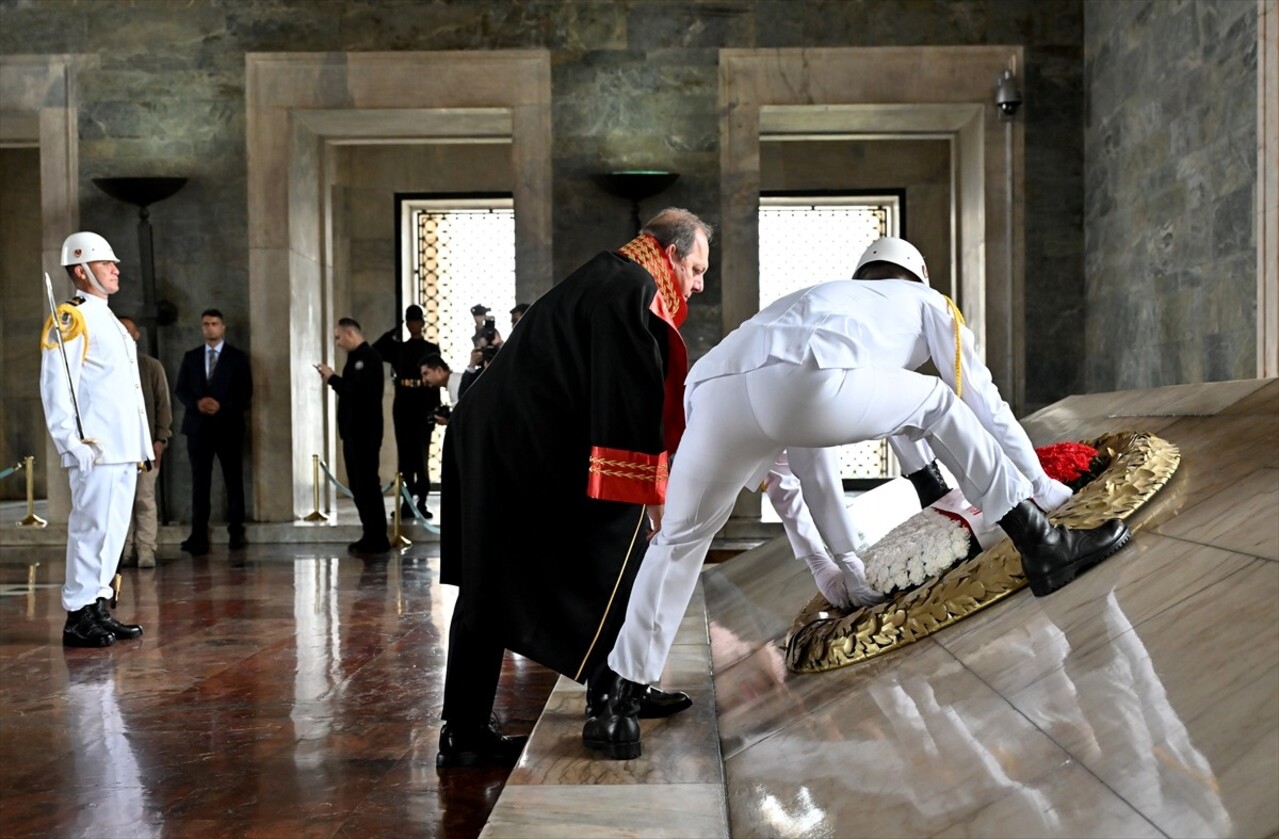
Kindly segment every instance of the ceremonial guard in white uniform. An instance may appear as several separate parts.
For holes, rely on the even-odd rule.
[[[992,382],[991,374],[974,350],[974,338],[951,301],[928,287],[925,261],[912,245],[894,237],[874,242],[859,261],[854,280],[825,283],[780,298],[732,333],[691,368],[686,385],[687,429],[671,468],[664,516],[637,575],[624,624],[607,662],[615,675],[605,712],[587,722],[583,740],[616,744],[609,756],[638,756],[640,749],[635,697],[644,685],[659,680],[679,622],[687,607],[711,539],[725,522],[742,487],[755,489],[785,448],[820,448],[900,435],[928,443],[959,481],[966,497],[1002,526],[1022,556],[1024,571],[1037,597],[1057,589],[1126,544],[1129,534],[1121,521],[1112,520],[1095,529],[1077,531],[1052,525],[1040,508],[1061,503],[1055,496],[1036,503],[1037,482],[1051,492],[1030,442]],[[931,357],[942,378],[912,372]]]
[[[153,448],[143,399],[134,340],[108,307],[107,297],[119,289],[118,260],[106,240],[93,232],[78,232],[65,239],[61,261],[80,293],[56,309],[56,326],[51,316],[42,335],[41,393],[48,429],[68,473],[71,495],[63,604],[68,613],[62,640],[67,647],[107,647],[117,639],[140,637],[141,626],[121,624],[107,610],[111,582],[129,526],[139,468],[149,467]]]

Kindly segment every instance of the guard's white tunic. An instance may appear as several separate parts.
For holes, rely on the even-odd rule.
[[[687,429],[671,468],[663,524],[647,551],[632,592],[625,621],[608,662],[623,677],[641,683],[657,683],[713,535],[724,525],[741,487],[756,489],[782,450],[790,447],[792,466],[796,448],[819,448],[901,435],[916,442],[926,440],[959,481],[965,494],[994,521],[1034,493],[1033,480],[1049,482],[1025,433],[994,386],[990,372],[975,352],[972,331],[959,326],[962,400],[956,397],[956,323],[946,298],[922,284],[904,280],[827,282],[778,299],[724,339],[691,369],[686,384]],[[911,372],[931,358],[943,379]]]
[[[153,450],[138,370],[135,342],[101,297],[86,294],[76,308],[85,328],[66,340],[66,367],[51,330],[45,337],[41,363],[41,394],[47,427],[68,472],[72,506],[68,521],[67,569],[61,600],[65,609],[72,612],[112,592],[110,586],[128,528],[140,462],[151,460]],[[68,385],[68,365],[71,385],[75,390],[85,436],[97,441],[104,453],[96,465],[82,473],[69,449],[80,441]]]

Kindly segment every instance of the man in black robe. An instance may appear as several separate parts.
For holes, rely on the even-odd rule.
[[[401,342],[399,325],[378,338],[371,347],[391,367],[394,384],[393,419],[397,456],[397,467],[424,518],[433,518],[426,504],[431,490],[431,481],[427,471],[432,433],[435,425],[433,415],[440,402],[438,387],[427,387],[421,376],[421,366],[428,357],[440,355],[440,346],[423,338],[425,323],[423,309],[415,304],[406,308],[404,323],[411,336]],[[411,518],[414,512],[404,504],[401,513],[402,518]]]
[[[669,454],[674,452],[684,426],[682,390],[688,359],[678,328],[708,266],[710,227],[686,210],[667,209],[646,224],[639,237],[619,250],[599,254],[532,304],[493,361],[452,411],[444,448],[441,543],[442,582],[461,587],[451,628],[438,767],[515,763],[527,737],[504,737],[490,716],[506,648],[588,684],[588,704],[604,702],[591,688],[608,681],[605,659],[625,615],[627,600],[646,545],[647,526],[660,520]],[[691,705],[687,696],[648,689],[640,711],[646,716],[668,715]]]
[[[334,330],[335,344],[348,354],[340,377],[329,365],[321,364],[315,366],[323,379],[337,394],[337,422],[350,487],[362,526],[362,538],[348,546],[349,552],[357,554],[383,553],[391,549],[387,534],[387,520],[378,470],[383,432],[383,382],[382,359],[365,340],[359,323],[351,318],[341,318]]]

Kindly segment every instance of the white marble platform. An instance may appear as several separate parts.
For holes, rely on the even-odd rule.
[[[811,579],[780,538],[705,571],[702,579],[710,657],[681,647],[663,681],[667,686],[690,689],[698,704],[686,715],[644,725],[644,759],[627,763],[586,759],[580,743],[582,690],[562,680],[496,807],[483,836],[1279,836],[1279,380],[1220,383],[1071,397],[1024,420],[1035,444],[1082,439],[1125,428],[1150,430],[1181,446],[1183,461],[1172,482],[1130,521],[1138,529],[1131,545],[1053,596],[1035,599],[1028,590],[927,639],[882,658],[825,674],[797,675],[786,671],[777,642],[813,591]],[[863,495],[851,507],[865,526],[885,531],[910,513],[910,488],[901,481]],[[701,595],[685,621],[684,643],[700,631]]]

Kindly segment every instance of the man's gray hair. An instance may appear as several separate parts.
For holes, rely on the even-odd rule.
[[[663,249],[672,244],[676,246],[676,253],[681,258],[686,257],[694,247],[697,231],[703,231],[709,244],[713,236],[713,228],[687,209],[670,207],[661,211],[645,224],[640,232],[652,235]]]

